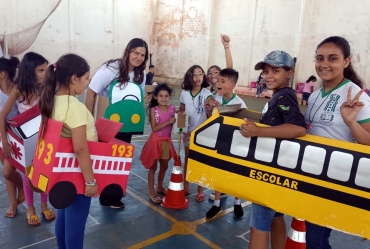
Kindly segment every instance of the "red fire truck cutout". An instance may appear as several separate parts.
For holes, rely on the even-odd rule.
[[[7,122],[7,135],[9,144],[11,145],[14,153],[9,157],[6,158],[10,163],[23,173],[25,174],[27,169],[32,163],[32,161],[37,141],[37,136],[41,120],[41,116],[37,105],[30,109],[25,112],[14,117]],[[2,147],[1,136],[0,139],[0,153],[2,153]]]
[[[73,152],[72,138],[62,138],[60,135],[62,130],[63,124],[55,120],[49,119],[44,137],[38,141],[29,175],[32,185],[41,191],[49,194],[49,201],[57,209],[65,208],[72,204],[76,194],[85,194],[85,182],[75,154]],[[99,118],[96,124],[99,142],[94,142],[88,141],[89,152],[91,153],[92,166],[97,184],[100,203],[105,206],[111,206],[122,198],[125,193],[135,147],[131,144],[126,143],[116,139],[114,137],[121,128],[123,124],[102,118]]]

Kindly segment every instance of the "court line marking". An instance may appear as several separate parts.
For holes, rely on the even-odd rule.
[[[158,213],[169,220],[174,223],[171,230],[141,242],[132,246],[128,247],[128,249],[138,249],[155,243],[170,237],[177,234],[183,234],[187,235],[190,234],[202,241],[204,243],[212,248],[221,249],[220,247],[196,232],[196,227],[209,221],[223,216],[233,211],[235,207],[226,208],[228,209],[223,210],[212,219],[202,218],[191,222],[187,222],[179,221],[158,207],[147,201],[130,190],[126,189],[126,192],[130,195]],[[247,201],[240,204],[244,207],[251,205],[251,202]]]

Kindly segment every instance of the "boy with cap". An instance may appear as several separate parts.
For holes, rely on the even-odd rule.
[[[285,139],[291,139],[306,135],[306,126],[303,115],[300,111],[295,93],[293,89],[289,87],[289,82],[293,72],[294,64],[294,60],[290,55],[283,51],[273,51],[266,56],[264,60],[255,65],[255,70],[262,70],[263,77],[267,88],[274,91],[273,95],[270,101],[266,103],[260,118],[260,123],[268,125],[270,127],[263,127],[257,126],[252,122],[245,119],[245,123],[241,125],[240,130],[241,134],[245,137],[271,137]],[[251,226],[249,249],[267,249],[269,241],[269,233],[271,227],[271,240],[272,248],[277,249],[284,249],[286,237],[286,228],[284,219],[284,215],[266,207],[253,203],[251,209],[250,228]]]
[[[219,78],[216,86],[217,94],[214,95],[214,100],[216,103],[211,104],[207,103],[205,106],[208,115],[212,110],[213,106],[217,106],[222,105],[222,106],[229,105],[241,104],[241,108],[247,108],[247,107],[243,100],[233,92],[238,80],[239,74],[236,70],[229,68],[225,69],[221,70],[219,74]],[[221,196],[220,192],[215,191],[215,196],[214,203],[210,210],[206,214],[206,218],[212,218],[218,214],[222,209],[220,201]],[[234,217],[239,219],[243,218],[244,213],[239,198],[235,197],[234,206]]]

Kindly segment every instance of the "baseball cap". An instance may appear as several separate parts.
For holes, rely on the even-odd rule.
[[[263,66],[265,63],[275,67],[285,67],[294,68],[294,61],[292,57],[287,53],[283,51],[276,50],[271,52],[263,59],[265,60],[258,62],[255,66],[255,70],[260,70],[264,67]]]

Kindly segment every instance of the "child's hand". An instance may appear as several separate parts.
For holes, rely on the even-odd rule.
[[[246,119],[244,119],[245,123],[241,125],[240,129],[240,133],[245,137],[249,138],[250,137],[256,137],[258,136],[258,132],[261,128],[259,127],[253,122]]]
[[[11,157],[11,154],[14,154],[12,148],[12,146],[8,143],[4,141],[3,140],[2,147],[2,151],[3,155],[7,157]]]
[[[86,186],[85,189],[85,196],[88,197],[93,197],[98,194],[98,187],[96,183],[95,186]]]
[[[184,114],[184,111],[179,109],[177,112],[177,113],[181,115],[182,114]]]
[[[222,35],[221,33],[221,42],[223,43],[224,47],[224,48],[228,48],[229,46],[230,40],[229,36],[225,35]]]
[[[170,124],[174,124],[176,122],[176,118],[174,117],[173,117],[168,121]]]

